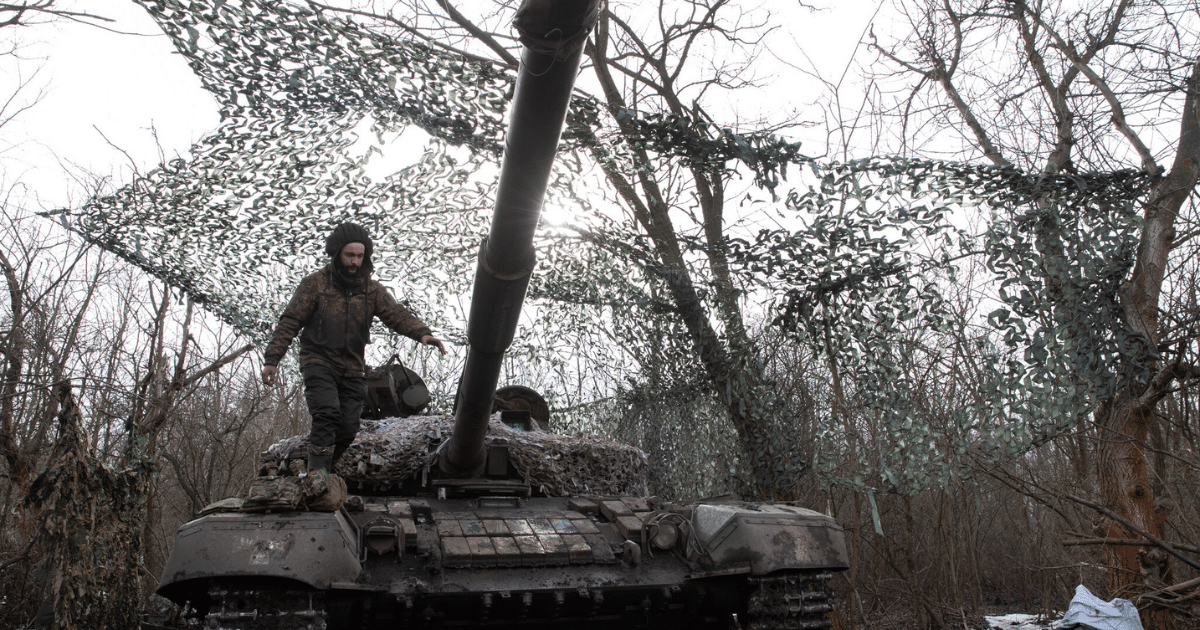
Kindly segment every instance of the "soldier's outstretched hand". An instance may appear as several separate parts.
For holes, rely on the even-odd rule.
[[[261,376],[263,384],[268,386],[272,386],[276,383],[278,371],[276,366],[270,365],[264,365],[261,372]]]
[[[444,346],[443,342],[439,339],[431,335],[426,335],[421,338],[420,343],[426,345],[437,347],[440,351],[442,355],[446,355],[447,351]]]

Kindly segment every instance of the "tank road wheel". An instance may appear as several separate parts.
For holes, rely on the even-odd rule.
[[[834,609],[834,596],[828,585],[831,574],[827,572],[804,572],[791,571],[749,578],[751,588],[747,597],[744,615],[739,615],[743,630],[813,630],[830,628],[831,623],[826,614]]]
[[[205,619],[205,630],[326,630],[326,613],[324,609],[324,593],[308,589],[296,588],[249,588],[244,585],[232,585],[216,583],[209,590],[211,604]]]

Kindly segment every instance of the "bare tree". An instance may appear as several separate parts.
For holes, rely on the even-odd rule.
[[[48,390],[38,390],[44,383],[29,379],[31,373],[45,373],[51,381],[61,377],[68,361],[72,360],[77,349],[83,320],[80,315],[91,301],[96,285],[107,270],[93,260],[95,252],[70,246],[70,239],[5,204],[1,210],[5,219],[0,235],[0,270],[4,275],[8,296],[5,330],[0,334],[0,351],[3,355],[3,379],[0,383],[0,448],[7,466],[7,476],[19,486],[28,482],[55,410],[40,412],[39,402],[52,405]],[[81,278],[84,282],[82,294],[75,291]]]
[[[1136,378],[1100,404],[1092,416],[1099,436],[1095,476],[1102,503],[1144,532],[1160,537],[1168,512],[1156,502],[1145,453],[1148,436],[1156,422],[1155,408],[1178,382],[1196,378],[1199,369],[1163,345],[1160,302],[1172,251],[1180,244],[1176,228],[1182,208],[1195,196],[1200,173],[1200,57],[1196,57],[1198,13],[1193,5],[1167,3],[1101,2],[1068,6],[1055,3],[986,0],[981,2],[901,2],[896,5],[912,32],[895,42],[874,41],[874,49],[898,72],[879,81],[903,80],[908,86],[892,106],[880,110],[878,134],[894,138],[894,146],[918,154],[946,152],[1053,174],[1089,169],[1112,170],[1133,166],[1153,178],[1142,204],[1142,228],[1134,267],[1119,291],[1125,326],[1146,338],[1150,351],[1160,355],[1150,378]],[[1106,547],[1113,566],[1109,585],[1117,592],[1135,585],[1148,589],[1170,578],[1169,562],[1160,549],[1115,543]],[[1038,248],[1049,267],[1062,250],[1051,233],[1038,233]],[[1103,535],[1120,542],[1137,536],[1115,519],[1105,518]],[[1143,614],[1148,628],[1168,627],[1162,612]]]
[[[103,27],[113,20],[88,12],[68,9],[56,4],[57,0],[23,0],[15,2],[0,2],[0,27],[6,35],[14,35],[20,27],[30,27],[56,20],[69,20],[91,25]],[[37,70],[25,74],[19,66],[16,70],[18,77],[17,84],[10,94],[0,96],[0,129],[25,112],[36,106],[45,94],[45,90],[36,88]],[[17,56],[21,48],[16,36],[0,44],[0,58]]]
[[[139,504],[138,558],[143,582],[157,576],[175,528],[211,499],[238,494],[257,466],[257,454],[282,432],[295,432],[299,410],[287,400],[267,404],[271,397],[257,387],[240,386],[235,396],[232,381],[254,382],[251,367],[238,371],[235,362],[253,348],[237,335],[196,334],[197,319],[192,302],[178,307],[173,291],[146,283],[145,277],[63,232],[58,225],[4,204],[0,234],[0,264],[9,298],[0,303],[0,439],[3,448],[0,514],[0,583],[10,603],[1,619],[19,626],[45,594],[38,589],[44,576],[79,569],[43,563],[73,561],[69,554],[41,555],[58,544],[51,541],[61,527],[75,527],[70,511],[53,512],[68,504],[46,499],[47,481],[66,474],[61,466],[76,466],[82,456],[97,474],[136,477],[139,496],[92,497],[103,510],[110,499],[121,505]],[[179,464],[178,444],[188,444],[208,454],[195,462],[196,474],[209,479],[199,495],[185,483],[160,486],[152,469]],[[82,385],[67,444],[63,439],[59,405],[63,399],[53,388],[64,381]],[[34,504],[24,502],[36,470],[43,481]],[[77,454],[51,462],[54,444]],[[87,606],[87,600],[75,596],[55,602],[64,606]],[[182,485],[186,509],[177,509]],[[146,583],[142,594],[152,592],[153,583]]]
[[[648,235],[665,275],[666,283],[698,355],[740,437],[742,449],[752,468],[759,496],[793,500],[795,490],[782,464],[788,457],[772,439],[777,429],[766,422],[771,416],[766,407],[768,387],[743,322],[739,288],[731,275],[725,242],[726,227],[725,206],[729,172],[709,170],[699,165],[683,167],[658,160],[643,148],[631,150],[632,169],[597,155],[606,177],[617,192],[636,225]],[[622,133],[635,138],[634,122],[621,114],[630,107],[670,114],[684,119],[713,120],[701,104],[705,92],[745,86],[744,73],[753,55],[738,63],[712,64],[702,80],[689,72],[698,41],[722,38],[736,45],[735,50],[753,49],[764,28],[762,23],[734,27],[735,22],[725,21],[725,12],[739,10],[725,1],[693,2],[660,9],[657,27],[636,27],[610,7],[598,25],[587,51],[609,113]],[[715,288],[711,304],[701,298],[684,252],[676,222],[690,216],[702,231],[709,275]],[[681,207],[699,207],[699,216],[671,211]],[[713,312],[724,328],[720,331],[714,328],[709,314]]]

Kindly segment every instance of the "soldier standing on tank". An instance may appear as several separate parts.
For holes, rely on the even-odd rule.
[[[269,386],[277,381],[277,367],[294,338],[301,330],[299,359],[304,380],[305,398],[313,421],[309,437],[308,470],[330,470],[356,437],[367,388],[364,372],[364,355],[372,320],[377,317],[392,330],[447,354],[443,342],[434,336],[431,330],[393,297],[381,283],[371,278],[373,244],[367,230],[353,223],[341,223],[327,238],[325,251],[332,259],[329,265],[303,279],[280,317],[272,339],[264,352],[263,383]]]

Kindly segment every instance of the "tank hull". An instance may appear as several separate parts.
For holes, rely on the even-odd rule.
[[[654,508],[639,498],[578,499],[501,497],[461,499],[363,498],[360,510],[333,513],[213,514],[183,525],[178,535],[158,593],[199,610],[210,628],[248,628],[250,610],[256,623],[277,614],[275,628],[466,627],[539,624],[544,627],[726,627],[734,614],[747,615],[756,597],[787,620],[759,627],[823,627],[832,602],[825,583],[832,571],[847,567],[843,530],[829,517],[793,506],[720,503]],[[673,523],[676,538],[660,538],[656,549],[655,537],[665,523]],[[764,579],[783,595],[762,596]],[[287,602],[277,610],[261,604],[272,598]]]

